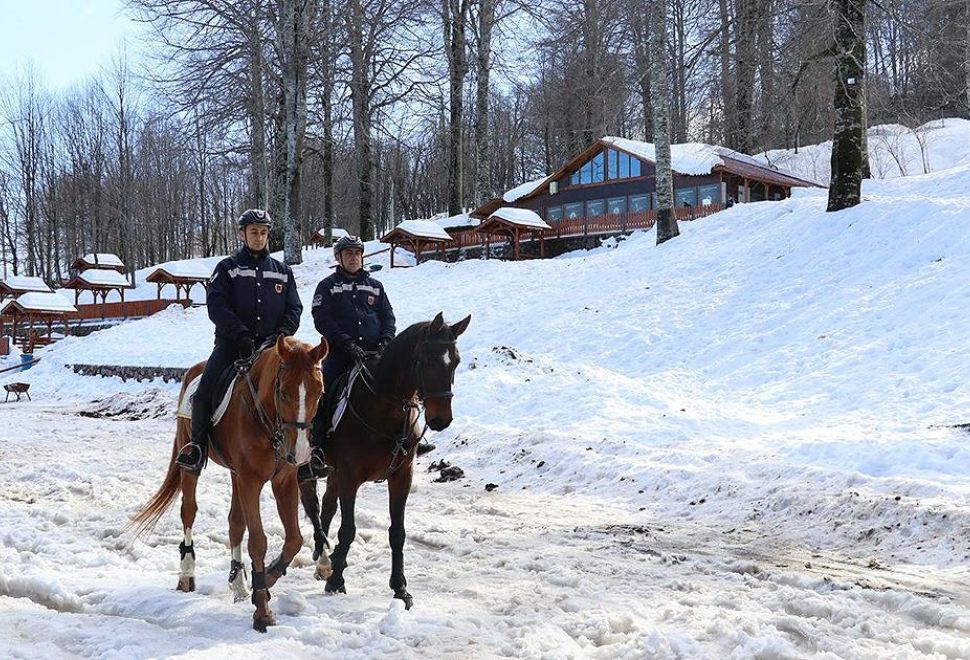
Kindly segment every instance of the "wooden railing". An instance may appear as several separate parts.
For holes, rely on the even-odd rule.
[[[152,315],[164,309],[173,304],[179,304],[187,308],[191,301],[167,299],[149,299],[123,302],[116,302],[101,304],[93,304],[77,305],[78,313],[72,313],[68,316],[69,320],[83,320],[107,318],[136,317],[143,317]]]

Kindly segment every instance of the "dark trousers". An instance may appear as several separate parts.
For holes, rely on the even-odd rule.
[[[221,339],[216,339],[214,348],[207,362],[199,382],[198,388],[192,399],[192,442],[204,442],[208,432],[209,422],[212,412],[212,398],[216,387],[223,372],[238,359],[238,350],[234,343]]]
[[[342,375],[350,371],[354,365],[354,361],[340,350],[335,350],[329,354],[323,362],[322,367],[324,382],[324,394],[321,398],[313,424],[313,432],[311,438],[312,443],[316,446],[323,447],[326,436],[330,428],[333,411],[340,393],[335,390],[338,381]]]

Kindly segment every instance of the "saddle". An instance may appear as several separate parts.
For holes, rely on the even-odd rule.
[[[228,407],[236,383],[239,379],[239,374],[233,364],[220,375],[215,388],[214,387],[210,404],[213,411],[211,419],[212,426],[218,424]],[[201,373],[188,384],[183,397],[179,400],[177,416],[191,420],[192,406],[192,399],[195,395],[201,378]]]
[[[333,386],[325,391],[323,399],[318,409],[313,428],[314,442],[317,446],[324,447],[324,442],[337,427],[347,407],[349,396],[355,382],[364,371],[363,364],[357,363],[351,370],[340,375],[334,382]]]

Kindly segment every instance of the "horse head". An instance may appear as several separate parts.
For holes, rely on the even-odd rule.
[[[425,411],[425,421],[432,430],[441,431],[447,428],[453,420],[451,403],[453,396],[451,389],[453,384],[455,371],[460,361],[456,340],[467,328],[471,319],[470,315],[451,326],[444,321],[443,314],[439,313],[427,327],[416,347],[417,358],[416,365],[419,398],[424,401]]]
[[[280,359],[277,378],[274,386],[276,411],[287,440],[287,452],[294,455],[298,464],[307,462],[310,457],[309,433],[323,389],[323,379],[320,366],[321,361],[327,356],[329,349],[326,339],[321,338],[320,344],[316,347],[289,337],[279,336],[275,347]]]

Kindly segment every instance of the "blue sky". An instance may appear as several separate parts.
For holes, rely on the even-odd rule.
[[[50,88],[56,90],[64,89],[98,73],[101,67],[107,66],[113,56],[121,51],[126,39],[133,41],[141,26],[127,18],[122,0],[0,0],[0,78],[13,75],[29,61],[33,62]],[[128,51],[134,53],[136,44],[132,43]]]

